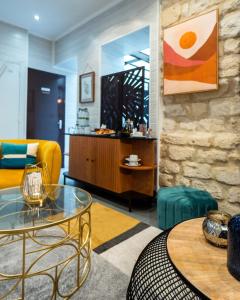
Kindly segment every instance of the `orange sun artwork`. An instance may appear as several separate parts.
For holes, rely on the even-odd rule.
[[[218,53],[218,11],[215,10],[208,13],[189,20],[177,25],[171,27],[164,30],[164,40],[163,44],[164,56],[164,95],[168,95],[182,93],[200,92],[204,91],[215,90],[218,88],[218,65],[217,61]]]

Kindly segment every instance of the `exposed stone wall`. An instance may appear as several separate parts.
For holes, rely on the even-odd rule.
[[[160,186],[185,185],[208,190],[219,202],[219,207],[231,213],[240,212],[240,83],[240,0],[174,0],[163,0],[161,4],[162,18],[162,28],[181,22],[192,16],[196,16],[215,8],[219,8],[219,87],[218,91],[168,96],[163,96],[164,111],[163,130],[161,141]]]

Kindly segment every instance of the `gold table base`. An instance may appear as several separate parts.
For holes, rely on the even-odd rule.
[[[49,299],[68,299],[80,288],[87,278],[91,265],[91,220],[90,207],[78,215],[70,220],[59,225],[54,224],[59,215],[53,216],[53,220],[49,220],[49,225],[47,229],[26,231],[22,230],[18,235],[13,234],[0,235],[0,253],[5,246],[13,245],[17,243],[21,245],[21,271],[17,274],[5,274],[1,272],[1,265],[0,268],[0,299],[4,299],[9,297],[14,294],[18,293],[18,299],[24,300],[26,296],[26,289],[25,287],[27,279],[39,276],[46,276],[49,280],[51,284],[51,294]],[[61,248],[64,252],[64,247],[71,247],[74,253],[62,259],[55,264],[36,271],[36,268],[46,256]],[[76,263],[74,286],[68,291],[61,291],[61,282],[64,272],[71,263]],[[1,282],[15,282],[9,289],[2,294],[1,289]],[[51,229],[49,233],[49,228],[54,228],[58,227],[58,235],[51,235]],[[58,239],[53,243],[46,243],[46,239]],[[31,245],[31,249],[28,249],[29,242]],[[30,259],[30,256],[34,256],[34,260]]]

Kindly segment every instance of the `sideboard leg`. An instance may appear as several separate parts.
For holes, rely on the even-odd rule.
[[[132,202],[131,195],[128,200],[128,204],[129,212],[132,212]]]

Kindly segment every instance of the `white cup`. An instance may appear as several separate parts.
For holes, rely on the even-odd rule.
[[[130,155],[129,156],[129,164],[130,166],[134,166],[138,165],[138,155],[132,154]]]

